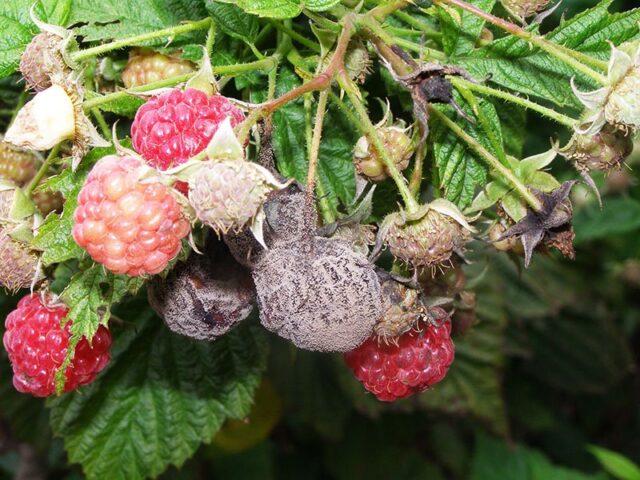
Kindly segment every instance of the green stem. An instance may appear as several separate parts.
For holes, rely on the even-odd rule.
[[[437,60],[446,60],[446,55],[442,52],[409,41],[404,39],[391,36],[380,24],[371,17],[366,16],[359,19],[362,26],[375,36],[379,37],[384,42],[390,45],[394,44],[407,49],[424,55],[429,58]]]
[[[436,108],[430,106],[430,112],[434,115],[457,136],[464,141],[472,149],[496,172],[506,179],[518,192],[534,211],[540,211],[542,208],[542,204],[532,193],[515,175],[511,170],[504,165],[483,146],[456,123],[445,114]]]
[[[129,46],[133,46],[154,39],[166,37],[171,37],[176,35],[198,30],[208,29],[212,21],[209,17],[199,21],[183,24],[134,36],[118,40],[82,50],[74,52],[71,56],[72,60],[77,61],[85,60],[108,52],[114,50]]]
[[[46,174],[51,165],[57,157],[60,150],[61,144],[58,144],[52,148],[44,162],[42,164],[29,184],[25,189],[26,196],[31,196],[33,192],[43,178]]]
[[[426,141],[420,141],[422,134],[422,127],[420,124],[418,135],[418,145],[416,150],[414,166],[409,183],[409,189],[414,198],[418,198],[419,196],[421,185],[423,177],[424,161],[426,157],[428,145]]]
[[[215,43],[216,31],[215,23],[211,22],[208,29],[205,46],[206,52],[210,58],[213,52],[213,48]]]
[[[315,190],[319,209],[322,217],[325,224],[329,224],[335,221],[335,214],[326,194],[326,189],[321,179],[314,174],[315,182],[316,180]],[[314,135],[312,124],[311,114],[312,110],[313,94],[309,93],[304,96],[305,120],[305,135],[307,151],[309,152],[309,168],[311,168],[312,147]],[[308,192],[312,192],[314,188],[308,187],[309,188]]]
[[[570,128],[574,127],[578,121],[565,115],[526,99],[510,93],[484,85],[471,82],[459,77],[448,77],[449,81],[456,87],[463,88],[485,95],[496,97],[534,111],[557,122]]]
[[[104,137],[109,141],[112,139],[112,132],[104,117],[101,112],[99,108],[95,107],[91,109],[91,113],[96,120],[99,126]]]
[[[87,110],[109,102],[122,99],[137,93],[142,93],[160,88],[171,87],[188,81],[195,73],[189,73],[181,75],[143,85],[97,97],[86,100],[83,104],[83,108]],[[261,60],[242,64],[216,66],[212,67],[213,73],[217,75],[237,75],[255,70],[271,71],[277,64],[276,60],[271,57],[268,57]]]
[[[562,45],[556,44],[557,47],[562,50],[571,55],[578,60],[587,65],[589,65],[600,70],[607,71],[608,69],[608,61],[604,61],[597,58],[591,56],[582,52],[576,51]]]
[[[323,123],[327,105],[329,91],[327,89],[320,91],[317,107],[312,139],[309,151],[309,163],[307,177],[307,185],[309,190],[309,194],[314,191],[317,173],[317,166],[319,155],[320,144],[322,136]]]
[[[379,6],[378,6],[369,11],[367,15],[379,21],[383,21],[387,16],[392,14],[397,11],[407,7],[412,3],[408,0],[398,0]]]
[[[311,50],[318,53],[320,52],[320,47],[316,43],[300,34],[291,28],[283,25],[280,21],[274,20],[269,20],[269,23],[278,30],[284,33],[294,40],[300,44],[305,46]]]
[[[288,103],[308,93],[319,90],[323,90],[331,85],[337,71],[343,68],[346,51],[354,29],[353,20],[353,15],[345,17],[342,31],[338,40],[330,62],[326,69],[309,81],[287,92],[279,97],[264,103],[254,109],[242,123],[236,129],[236,133],[240,141],[246,139],[252,126],[261,119],[271,114]]]
[[[398,169],[381,139],[373,123],[372,123],[359,95],[359,91],[345,72],[341,72],[338,76],[338,81],[340,86],[346,93],[357,115],[361,131],[367,136],[374,146],[391,177],[396,184],[404,203],[408,214],[415,212],[418,208],[418,204],[409,190],[406,180]]]
[[[593,79],[597,82],[603,85],[607,85],[607,77],[595,71],[577,59],[574,51],[565,47],[561,47],[534,33],[526,30],[508,21],[486,12],[475,6],[468,3],[463,0],[434,0],[435,5],[440,3],[455,6],[467,11],[504,30],[511,34],[524,40],[536,46],[562,61],[576,70]]]
[[[402,11],[397,11],[393,14],[395,16],[407,24],[414,28],[416,28],[428,38],[438,39],[442,37],[442,33],[436,30],[436,29],[406,12]]]

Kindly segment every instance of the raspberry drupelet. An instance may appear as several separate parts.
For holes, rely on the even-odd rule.
[[[31,294],[22,298],[15,309],[6,317],[3,342],[14,372],[13,385],[19,392],[32,394],[37,397],[46,397],[54,394],[56,373],[64,361],[69,343],[71,320],[62,327],[61,323],[68,313],[68,309],[64,305],[54,303],[52,297],[48,295]],[[93,381],[99,372],[103,370],[110,360],[111,334],[104,326],[100,326],[93,338],[91,344],[83,337],[78,344],[72,360],[65,373],[64,391],[68,392]]]

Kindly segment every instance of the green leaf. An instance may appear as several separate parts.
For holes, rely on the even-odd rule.
[[[57,176],[52,177],[42,184],[41,190],[60,191],[65,198],[64,208],[62,214],[50,214],[39,228],[32,244],[33,248],[43,251],[42,260],[45,265],[49,265],[84,256],[84,250],[75,243],[72,234],[74,222],[74,213],[78,203],[77,197],[91,168],[96,161],[104,156],[116,152],[112,146],[107,148],[96,148],[87,155],[76,172],[66,169]]]
[[[471,466],[470,480],[550,480],[607,480],[606,475],[602,474],[589,475],[578,471],[555,465],[541,453],[535,450],[519,445],[514,446],[480,433],[476,438],[476,447],[474,456]]]
[[[357,134],[344,116],[338,110],[331,106],[326,113],[323,130],[323,139],[320,149],[318,168],[318,174],[325,188],[328,199],[335,207],[339,201],[344,205],[350,205],[355,195],[355,171],[352,160],[352,150],[357,138]],[[306,182],[308,160],[307,156],[305,130],[306,129],[304,104],[300,100],[291,103],[276,112],[273,117],[274,121],[273,144],[278,168],[283,175],[296,179],[301,182]],[[279,73],[278,88],[278,95],[288,91],[300,84],[296,76],[289,69],[284,69]]]
[[[100,325],[106,325],[109,319],[111,306],[119,301],[128,293],[135,293],[144,283],[143,279],[110,273],[100,265],[95,264],[89,268],[73,276],[69,284],[64,290],[61,296],[65,303],[69,308],[67,318],[73,321],[70,329],[73,339],[87,338],[90,342]]]
[[[95,41],[108,40],[141,34],[177,25],[184,21],[195,21],[206,17],[207,13],[203,2],[199,0],[138,0],[130,2],[124,2],[120,0],[74,0],[70,17],[69,24],[83,24],[76,29],[76,33],[84,37],[84,41]],[[167,38],[161,38],[143,43],[150,46],[154,45],[159,46],[166,44]],[[195,34],[187,34],[182,37],[193,40]]]
[[[0,3],[0,42],[0,78],[6,77],[16,71],[23,51],[32,38],[39,30],[31,20],[29,13],[31,7],[35,4],[34,13],[40,20],[50,23],[65,25],[68,19],[71,4],[71,0],[40,0],[35,2],[31,0],[7,0]]]
[[[128,96],[103,103],[98,107],[100,110],[113,113],[117,115],[129,118],[133,118],[140,106],[144,105],[145,100],[139,97],[132,95],[128,95]],[[87,99],[99,96],[91,91],[87,96]]]
[[[236,0],[218,0],[227,3],[232,3],[236,5],[246,12],[263,17],[282,19],[296,17],[301,13],[303,8],[318,12],[327,10],[340,3],[340,0]]]
[[[595,86],[592,81],[559,60],[515,37],[503,37],[482,48],[473,51],[466,55],[451,59],[466,69],[477,79],[488,78],[497,85],[546,101],[550,101],[558,105],[581,109],[580,104],[573,94],[568,80],[574,75],[580,83],[591,88]],[[547,36],[549,40],[600,58],[608,58],[610,47],[608,41],[618,44],[638,36],[638,21],[640,21],[640,8],[611,15],[608,10],[612,0],[605,0],[595,7],[584,12],[563,23]]]
[[[171,333],[159,318],[152,316],[146,303],[131,304],[126,312],[118,312],[129,324],[125,331],[117,337],[111,363],[96,382],[78,392],[65,395],[51,402],[51,424],[55,433],[62,437],[71,463],[80,463],[88,479],[124,479],[156,477],[170,465],[180,466],[196,452],[202,442],[208,443],[227,418],[242,419],[249,413],[253,397],[266,361],[266,345],[262,331],[246,325],[211,343],[197,342]]]
[[[445,198],[457,204],[462,209],[470,205],[477,189],[485,185],[487,178],[487,169],[484,162],[461,140],[440,122],[435,122],[430,135],[433,140],[433,152],[438,178],[438,187],[442,189]],[[492,129],[492,133],[499,144],[503,143],[500,123],[494,107],[491,103],[483,99],[478,99],[479,108]],[[491,152],[497,154],[484,130],[485,122],[478,122],[471,124],[467,122],[464,129]],[[453,111],[450,107],[437,107],[455,119]],[[466,103],[462,107],[472,116],[471,110]]]
[[[475,48],[476,43],[485,24],[484,20],[464,10],[458,9],[455,11],[460,15],[455,17],[449,13],[449,8],[438,7],[437,10],[443,36],[442,39],[444,51],[447,55],[458,56],[466,54]],[[469,3],[487,12],[491,12],[495,4],[495,0],[471,0]]]
[[[588,450],[595,456],[606,471],[614,477],[620,480],[640,480],[640,468],[629,459],[619,453],[593,445],[588,447]]]
[[[455,359],[445,379],[439,384],[417,397],[417,401],[423,408],[434,409],[455,414],[469,414],[490,424],[495,432],[505,433],[507,429],[506,414],[501,389],[501,368],[504,362],[503,345],[503,331],[506,324],[506,318],[494,297],[478,293],[478,309],[479,323],[462,336],[454,338],[455,350]]]
[[[219,3],[213,0],[207,0],[206,5],[207,9],[219,28],[225,33],[233,37],[249,43],[253,43],[259,31],[259,23],[256,17],[248,14],[235,5]]]
[[[602,210],[596,205],[589,205],[585,208],[577,212],[574,217],[574,227],[576,234],[575,244],[577,244],[623,234],[633,231],[640,227],[640,202],[631,198],[610,198],[605,201]]]

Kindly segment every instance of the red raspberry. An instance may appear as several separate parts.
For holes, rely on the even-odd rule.
[[[38,397],[46,397],[55,393],[55,376],[65,358],[70,337],[71,320],[62,327],[61,322],[67,314],[68,310],[64,305],[52,305],[50,296],[44,298],[37,294],[31,294],[22,298],[15,309],[6,318],[3,342],[14,371],[13,385],[19,392],[31,394]],[[81,339],[76,348],[74,356],[66,371],[65,392],[73,390],[79,386],[91,383],[100,371],[104,369],[110,359],[111,334],[104,326],[100,325],[90,345],[86,338]]]
[[[231,125],[235,126],[244,120],[244,114],[223,95],[208,96],[200,90],[189,88],[185,90],[174,89],[169,92],[153,97],[138,110],[131,128],[131,134],[134,148],[150,165],[163,170],[179,165],[205,149],[222,122],[228,115],[231,119]]]
[[[345,355],[345,361],[365,388],[376,396],[379,400],[390,402],[421,392],[439,382],[444,378],[454,358],[454,346],[450,337],[451,323],[448,319],[439,325],[428,325],[421,331],[412,330],[398,337],[396,344],[387,344],[378,340],[377,336],[372,336],[363,344]]]
[[[88,252],[95,261],[102,264],[115,273],[135,276],[160,273],[181,250],[181,240],[190,232],[190,225],[168,187],[158,182],[142,182],[138,179],[141,162],[133,157],[111,155],[102,158],[91,171],[78,197],[73,234],[75,241]]]

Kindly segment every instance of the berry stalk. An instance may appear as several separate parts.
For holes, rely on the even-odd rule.
[[[210,17],[202,20],[150,32],[118,40],[82,50],[77,51],[71,54],[71,59],[75,61],[82,61],[115,50],[125,47],[137,45],[146,41],[166,37],[172,37],[179,34],[187,33],[192,31],[208,29],[212,21]]]
[[[416,211],[419,206],[408,188],[407,181],[398,169],[381,139],[364,106],[358,90],[346,73],[343,70],[338,77],[338,81],[341,88],[345,91],[351,102],[355,110],[359,120],[359,126],[363,133],[368,136],[378,152],[390,175],[396,184],[405,205],[406,209],[409,214]]]
[[[333,55],[329,64],[324,71],[307,82],[293,89],[277,98],[262,104],[253,111],[242,124],[238,127],[237,132],[238,139],[242,142],[247,138],[250,130],[261,118],[267,117],[280,108],[290,102],[308,93],[319,90],[322,90],[330,86],[337,72],[343,67],[345,54],[350,40],[353,34],[354,28],[353,15],[347,15],[343,21],[343,28],[335,48]]]
[[[325,89],[320,92],[318,102],[312,138],[309,151],[309,160],[307,178],[307,185],[308,189],[307,194],[311,200],[313,197],[316,183],[317,167],[324,118],[326,111],[329,90]]]
[[[452,84],[458,88],[462,88],[479,93],[483,95],[487,95],[502,99],[521,106],[528,109],[533,110],[567,127],[572,128],[578,123],[578,120],[574,119],[549,108],[543,106],[529,100],[510,93],[481,84],[471,82],[460,77],[451,76],[447,78]]]
[[[529,205],[535,211],[540,211],[542,208],[542,204],[532,193],[514,174],[511,170],[504,165],[484,147],[445,114],[436,108],[430,105],[430,112],[436,116],[441,121],[457,136],[464,141],[496,172],[506,179]]]
[[[47,172],[52,163],[54,162],[57,157],[60,150],[60,143],[52,148],[47,157],[40,167],[36,174],[26,188],[25,192],[27,196],[31,196],[33,192]]]
[[[565,47],[561,48],[555,44],[540,36],[526,30],[515,24],[486,12],[477,7],[462,0],[434,0],[434,4],[445,4],[458,7],[475,15],[515,36],[524,40],[538,47],[585,75],[590,77],[600,84],[605,86],[608,82],[606,76],[592,69],[577,59],[573,51]]]

